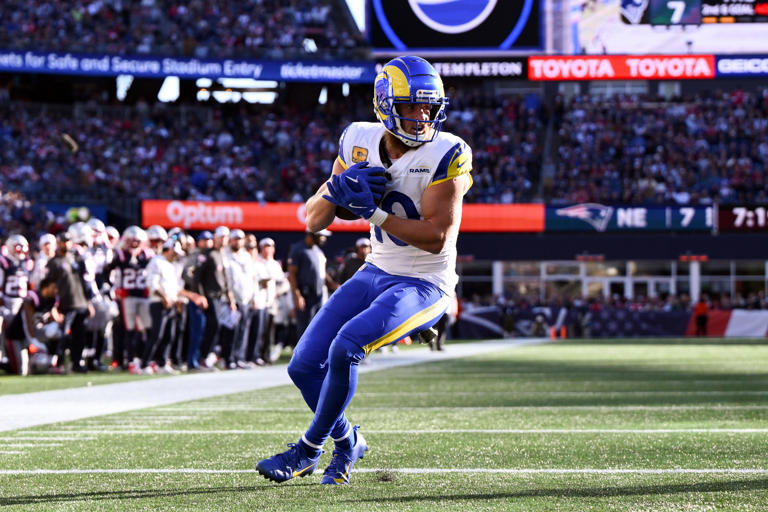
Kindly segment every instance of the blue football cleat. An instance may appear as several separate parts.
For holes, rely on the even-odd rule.
[[[255,469],[267,479],[280,483],[296,477],[303,477],[312,474],[316,468],[321,454],[314,458],[308,457],[298,443],[292,443],[287,445],[289,450],[275,455],[269,458],[259,461]]]
[[[359,425],[354,426],[352,435],[356,435],[356,444],[349,450],[345,450],[335,449],[330,463],[324,473],[320,483],[330,485],[337,485],[348,484],[350,473],[356,461],[363,458],[365,453],[369,448],[363,436],[358,431]]]

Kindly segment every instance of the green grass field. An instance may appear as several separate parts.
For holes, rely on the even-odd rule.
[[[256,461],[297,440],[311,418],[296,389],[287,386],[5,433],[0,444],[0,507],[10,510],[311,510],[390,511],[423,510],[489,511],[765,511],[768,501],[768,345],[753,341],[610,340],[562,342],[513,348],[489,355],[392,369],[361,375],[358,391],[347,413],[352,421],[360,424],[372,450],[356,467],[350,487],[318,486],[321,471],[298,481],[281,484],[270,483],[252,471]],[[321,467],[331,458],[326,452]]]

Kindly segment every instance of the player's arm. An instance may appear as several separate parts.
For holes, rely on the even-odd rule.
[[[421,199],[422,219],[418,220],[401,218],[390,213],[379,227],[401,240],[413,246],[434,254],[440,253],[446,242],[451,236],[455,236],[459,228],[461,217],[463,196],[471,185],[469,174],[464,174],[427,188],[424,192]]]
[[[30,298],[23,301],[22,312],[24,321],[22,323],[25,335],[27,340],[35,339],[35,335],[34,328],[35,322],[34,318],[35,310],[35,305],[32,299]]]
[[[295,309],[302,311],[306,308],[305,300],[300,291],[298,285],[298,265],[288,264],[288,282],[289,282],[293,298]]]
[[[0,267],[0,306],[5,304],[5,297],[4,293],[5,287],[5,274],[4,270]]]
[[[325,199],[321,196],[329,194],[325,181],[313,196],[309,198],[306,204],[306,225],[307,229],[313,232],[318,232],[328,227],[333,221],[335,217],[336,205]],[[339,175],[346,170],[338,157],[333,164],[332,175]]]

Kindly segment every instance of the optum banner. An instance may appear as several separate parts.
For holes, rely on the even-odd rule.
[[[207,202],[155,200],[144,200],[142,204],[142,224],[146,226],[156,224],[166,227],[179,227],[192,230],[212,229],[220,225],[254,231],[304,231],[306,215],[304,203]],[[464,205],[461,230],[465,232],[542,232],[544,228],[545,210],[542,204],[489,205],[477,204]],[[346,221],[337,218],[329,228],[333,231],[365,232],[369,230],[369,223],[363,220]]]
[[[205,78],[245,78],[284,81],[371,83],[375,77],[375,66],[373,62],[248,60],[244,59],[203,59],[180,57],[121,56],[113,55],[89,55],[68,53],[0,50],[0,72],[19,72],[103,76],[132,75],[141,77],[162,78],[170,75],[188,79]]]

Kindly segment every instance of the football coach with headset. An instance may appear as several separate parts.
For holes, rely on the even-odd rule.
[[[364,218],[370,222],[372,250],[361,269],[332,295],[301,336],[287,370],[315,417],[298,443],[288,445],[288,450],[258,462],[256,470],[270,480],[280,482],[312,473],[317,467],[325,441],[331,436],[336,447],[321,480],[322,484],[347,484],[354,464],[369,448],[359,430],[348,421],[344,410],[355,393],[359,363],[375,349],[432,326],[444,314],[458,279],[456,272],[456,244],[461,218],[463,196],[471,186],[472,151],[460,137],[440,131],[448,101],[439,75],[429,63],[420,57],[404,56],[389,61],[375,79],[373,105],[378,122],[354,122],[342,134],[331,177],[306,203],[307,229],[316,233],[330,225],[335,216]]]

